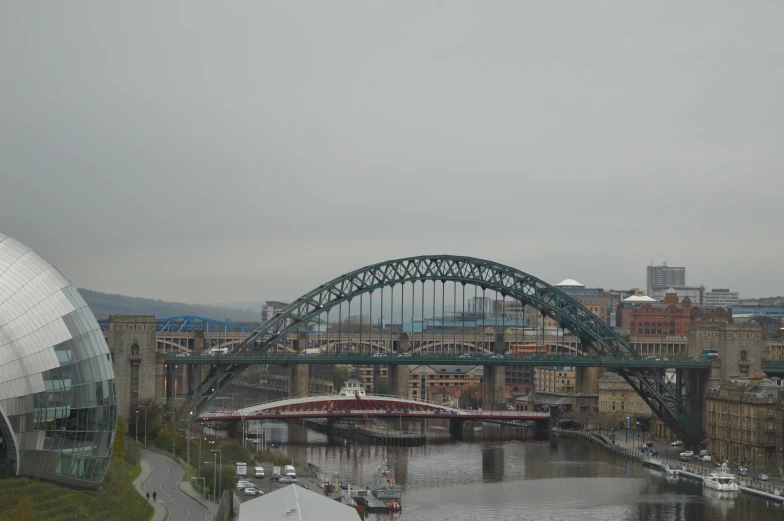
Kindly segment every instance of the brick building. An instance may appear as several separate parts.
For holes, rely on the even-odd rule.
[[[428,366],[420,365],[411,370],[409,377],[409,399],[430,400],[432,395],[439,394],[443,395],[442,389],[447,389],[451,391],[457,388],[464,388],[474,386],[481,388],[483,370],[481,366],[468,366],[450,365]]]
[[[625,301],[620,304],[616,313],[621,323],[628,323],[631,345],[643,356],[653,355],[671,357],[686,356],[689,337],[689,329],[692,324],[732,324],[732,310],[716,307],[694,306],[687,296],[679,303],[676,293],[667,293],[663,302],[640,302],[630,305]]]

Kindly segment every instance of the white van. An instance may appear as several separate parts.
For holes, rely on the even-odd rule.
[[[289,477],[296,478],[296,473],[295,469],[293,465],[286,465],[284,471],[284,475]]]
[[[264,478],[264,468],[259,466],[255,466],[257,467],[254,467],[254,477],[259,478]]]

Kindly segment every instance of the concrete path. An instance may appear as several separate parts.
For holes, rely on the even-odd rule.
[[[143,457],[140,462],[141,471],[138,477],[134,480],[133,484],[136,489],[142,496],[146,498],[147,491],[145,488],[146,483],[152,475],[153,471],[151,466]],[[157,503],[153,505],[154,509],[154,514],[150,521],[165,521],[167,518],[167,512],[163,505],[164,504]],[[152,497],[148,500],[152,503]]]
[[[155,452],[142,450],[142,472],[134,484],[142,495],[157,493],[153,521],[164,521],[168,519],[174,521],[201,521],[213,519],[216,509],[214,504],[209,501],[202,503],[201,495],[197,493],[189,483],[183,480],[184,470],[180,464],[171,458]]]

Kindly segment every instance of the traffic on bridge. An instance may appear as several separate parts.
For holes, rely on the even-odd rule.
[[[525,357],[517,357],[499,354],[419,353],[339,353],[335,354],[315,353],[295,353],[284,351],[274,351],[263,353],[248,352],[240,354],[221,354],[189,353],[169,354],[165,355],[166,363],[211,365],[264,364],[292,365],[299,364],[351,364],[374,365],[487,365],[510,366],[563,366],[625,368],[653,368],[710,369],[710,360],[701,357],[693,358],[672,358],[617,356],[540,355]]]

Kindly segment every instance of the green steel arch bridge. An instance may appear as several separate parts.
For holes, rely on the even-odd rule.
[[[595,367],[608,367],[618,373],[670,429],[691,445],[696,446],[704,437],[700,427],[700,396],[704,385],[702,373],[709,369],[709,362],[701,360],[645,360],[608,325],[563,291],[517,269],[490,261],[462,256],[434,255],[398,259],[371,265],[340,276],[303,295],[255,330],[231,352],[213,357],[196,354],[166,355],[167,363],[205,365],[209,370],[190,396],[193,416],[197,417],[207,410],[208,405],[249,365],[262,363],[294,365],[328,363],[384,364],[390,366],[390,380],[393,367],[409,364],[435,364],[484,365],[487,379],[495,377],[495,368],[520,365]],[[396,352],[311,355],[306,352],[307,343],[295,346],[296,353],[281,352],[280,347],[290,334],[307,330],[307,325],[322,316],[337,308],[340,325],[346,305],[350,318],[352,301],[359,300],[359,317],[369,308],[372,320],[374,296],[380,295],[381,315],[384,316],[385,289],[389,298],[387,312],[395,313],[399,309],[402,324],[405,304],[409,301],[412,323],[418,303],[424,322],[426,282],[431,282],[433,316],[440,295],[442,319],[445,312],[447,289],[452,284],[453,313],[458,311],[458,293],[465,313],[466,287],[473,287],[475,300],[488,291],[502,297],[505,307],[507,301],[530,306],[576,336],[589,356],[536,356],[529,358],[504,357],[502,345],[497,343],[493,354],[421,353],[416,357],[401,341]],[[672,382],[664,373],[667,368],[675,368],[675,378]],[[399,288],[399,300],[395,301],[396,288]],[[417,284],[421,290],[417,299]],[[436,291],[440,282],[441,292]]]

